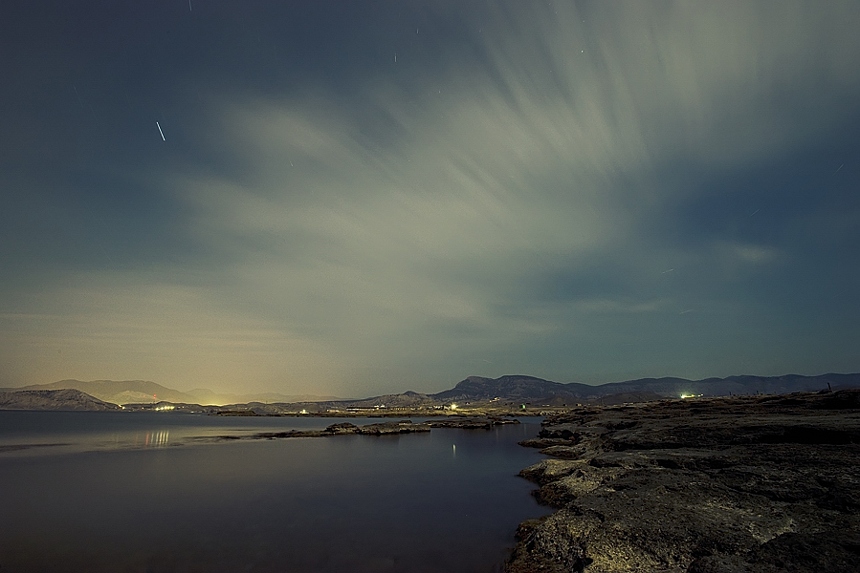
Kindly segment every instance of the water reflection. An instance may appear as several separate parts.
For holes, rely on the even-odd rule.
[[[170,427],[156,422],[152,416],[116,418],[130,427],[125,433],[115,424],[109,434],[88,434],[86,448],[75,455],[0,456],[0,490],[16,492],[0,502],[0,523],[14,523],[14,529],[0,537],[0,563],[3,571],[181,571],[233,572],[238,570],[376,573],[485,572],[505,560],[519,521],[545,513],[528,493],[534,486],[516,474],[541,457],[535,450],[518,446],[521,427],[503,426],[498,432],[442,430],[390,439],[362,436],[311,439],[235,441],[197,446],[187,438],[205,430],[224,434],[251,429],[254,421],[207,419],[180,418]],[[58,416],[75,420],[75,441],[85,435],[78,432],[82,423],[94,420],[107,427],[113,416]],[[30,417],[41,423],[31,426],[43,433],[47,416],[14,416],[20,429]],[[532,422],[529,435],[535,435],[540,428]],[[16,431],[16,443],[29,438]]]
[[[169,442],[169,430],[161,430],[157,431],[150,431],[146,432],[143,442],[143,447],[166,447]]]

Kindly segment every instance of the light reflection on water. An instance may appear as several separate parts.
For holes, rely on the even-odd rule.
[[[169,439],[169,430],[159,430],[161,431],[150,432],[146,432],[143,445],[146,447],[164,447],[168,445]]]
[[[9,524],[0,540],[0,567],[12,571],[172,571],[433,572],[491,572],[503,561],[519,521],[545,513],[528,494],[533,486],[515,474],[541,457],[533,450],[517,446],[516,441],[536,435],[538,423],[471,431],[436,429],[429,433],[398,436],[350,436],[199,444],[191,438],[266,430],[265,420],[245,421],[200,418],[191,423],[179,414],[167,419],[125,418],[132,427],[122,428],[123,419],[82,417],[57,422],[73,435],[87,435],[87,444],[120,443],[121,447],[89,447],[84,451],[52,456],[50,447],[31,449],[42,453],[23,456],[0,454],[0,491],[6,494],[0,508],[0,523]],[[7,432],[9,422],[0,414],[0,441],[27,441],[26,420],[18,419],[19,430]],[[43,415],[28,434],[39,438],[64,438]],[[110,433],[81,432],[96,419]],[[270,419],[267,424],[285,424],[290,420]],[[323,428],[332,420],[316,419]]]
[[[290,430],[320,430],[335,422],[347,421],[360,425],[378,421],[365,418],[274,417],[224,417],[179,413],[125,412],[0,412],[0,456],[23,456],[81,452],[99,450],[149,448],[211,442],[221,436],[247,437],[260,432],[278,432]],[[415,418],[416,423],[426,418]]]

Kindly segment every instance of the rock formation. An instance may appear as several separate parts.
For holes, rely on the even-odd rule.
[[[519,420],[508,418],[483,417],[479,418],[455,418],[446,419],[415,423],[410,420],[377,423],[360,426],[347,422],[332,424],[322,430],[291,430],[280,432],[263,432],[244,436],[236,435],[227,435],[217,436],[215,440],[262,439],[274,439],[308,437],[318,437],[357,434],[364,435],[392,435],[422,432],[428,432],[435,428],[484,429],[490,429],[494,426],[508,424],[518,424]]]
[[[860,568],[860,390],[845,390],[818,394],[679,400],[611,407],[584,407],[547,419],[538,438],[523,444],[540,447],[550,458],[522,471],[522,475],[539,484],[538,499],[559,509],[544,519],[521,524],[518,545],[506,568],[509,573],[544,571],[601,573],[639,571],[701,573],[852,572]]]

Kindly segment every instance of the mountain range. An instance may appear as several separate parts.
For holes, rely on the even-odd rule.
[[[196,389],[184,392],[169,388],[151,381],[135,380],[118,381],[108,380],[84,381],[69,379],[46,384],[31,385],[17,388],[2,388],[0,392],[73,389],[83,392],[103,401],[119,405],[134,403],[154,403],[163,401],[175,403],[190,403],[208,405],[219,405],[258,402],[266,403],[277,402],[302,402],[334,400],[340,399],[333,396],[301,395],[289,395],[274,393],[244,394],[231,394],[219,393],[204,389]]]
[[[207,390],[177,391],[149,381],[89,381],[65,380],[48,384],[6,389],[0,389],[0,409],[113,409],[115,405],[168,403],[222,406],[252,406],[261,413],[279,413],[300,408],[318,412],[330,409],[369,408],[414,408],[459,403],[487,403],[528,404],[536,406],[570,406],[582,403],[609,404],[646,401],[670,397],[766,394],[782,394],[801,391],[816,391],[860,386],[860,373],[847,374],[830,373],[812,376],[790,374],[781,376],[760,376],[744,375],[694,380],[674,377],[644,378],[595,386],[578,383],[560,383],[525,375],[507,375],[495,379],[471,375],[448,390],[432,394],[409,391],[355,400],[345,400],[332,397],[272,394],[243,395],[233,394],[218,394]]]
[[[454,388],[433,394],[426,394],[410,391],[357,400],[320,403],[328,407],[342,406],[363,408],[372,407],[413,407],[432,404],[489,402],[494,401],[552,406],[569,406],[581,403],[610,404],[628,402],[639,402],[665,398],[688,396],[718,396],[760,394],[781,394],[802,391],[813,391],[860,386],[860,373],[850,374],[829,373],[815,376],[789,375],[768,377],[745,375],[695,380],[673,377],[647,378],[597,385],[575,383],[560,383],[526,375],[507,375],[497,378],[470,376],[456,384]]]
[[[830,373],[814,376],[806,376],[791,374],[780,376],[760,376],[744,375],[696,380],[673,377],[647,378],[611,383],[595,386],[578,383],[560,383],[522,375],[508,375],[494,379],[476,376],[471,376],[460,382],[452,389],[431,395],[434,399],[445,401],[477,401],[488,400],[498,397],[502,399],[545,403],[556,406],[559,401],[568,403],[591,402],[614,396],[656,395],[660,397],[680,397],[684,395],[720,396],[736,394],[780,394],[801,391],[814,391],[831,388],[860,386],[860,374],[845,374]]]

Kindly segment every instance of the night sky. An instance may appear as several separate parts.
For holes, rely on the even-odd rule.
[[[171,387],[363,396],[404,390],[439,391],[470,375],[528,374],[563,382],[600,383],[647,376],[709,376],[860,371],[860,2],[593,2],[469,1],[3,0],[0,11],[0,387],[66,379],[148,379]]]

